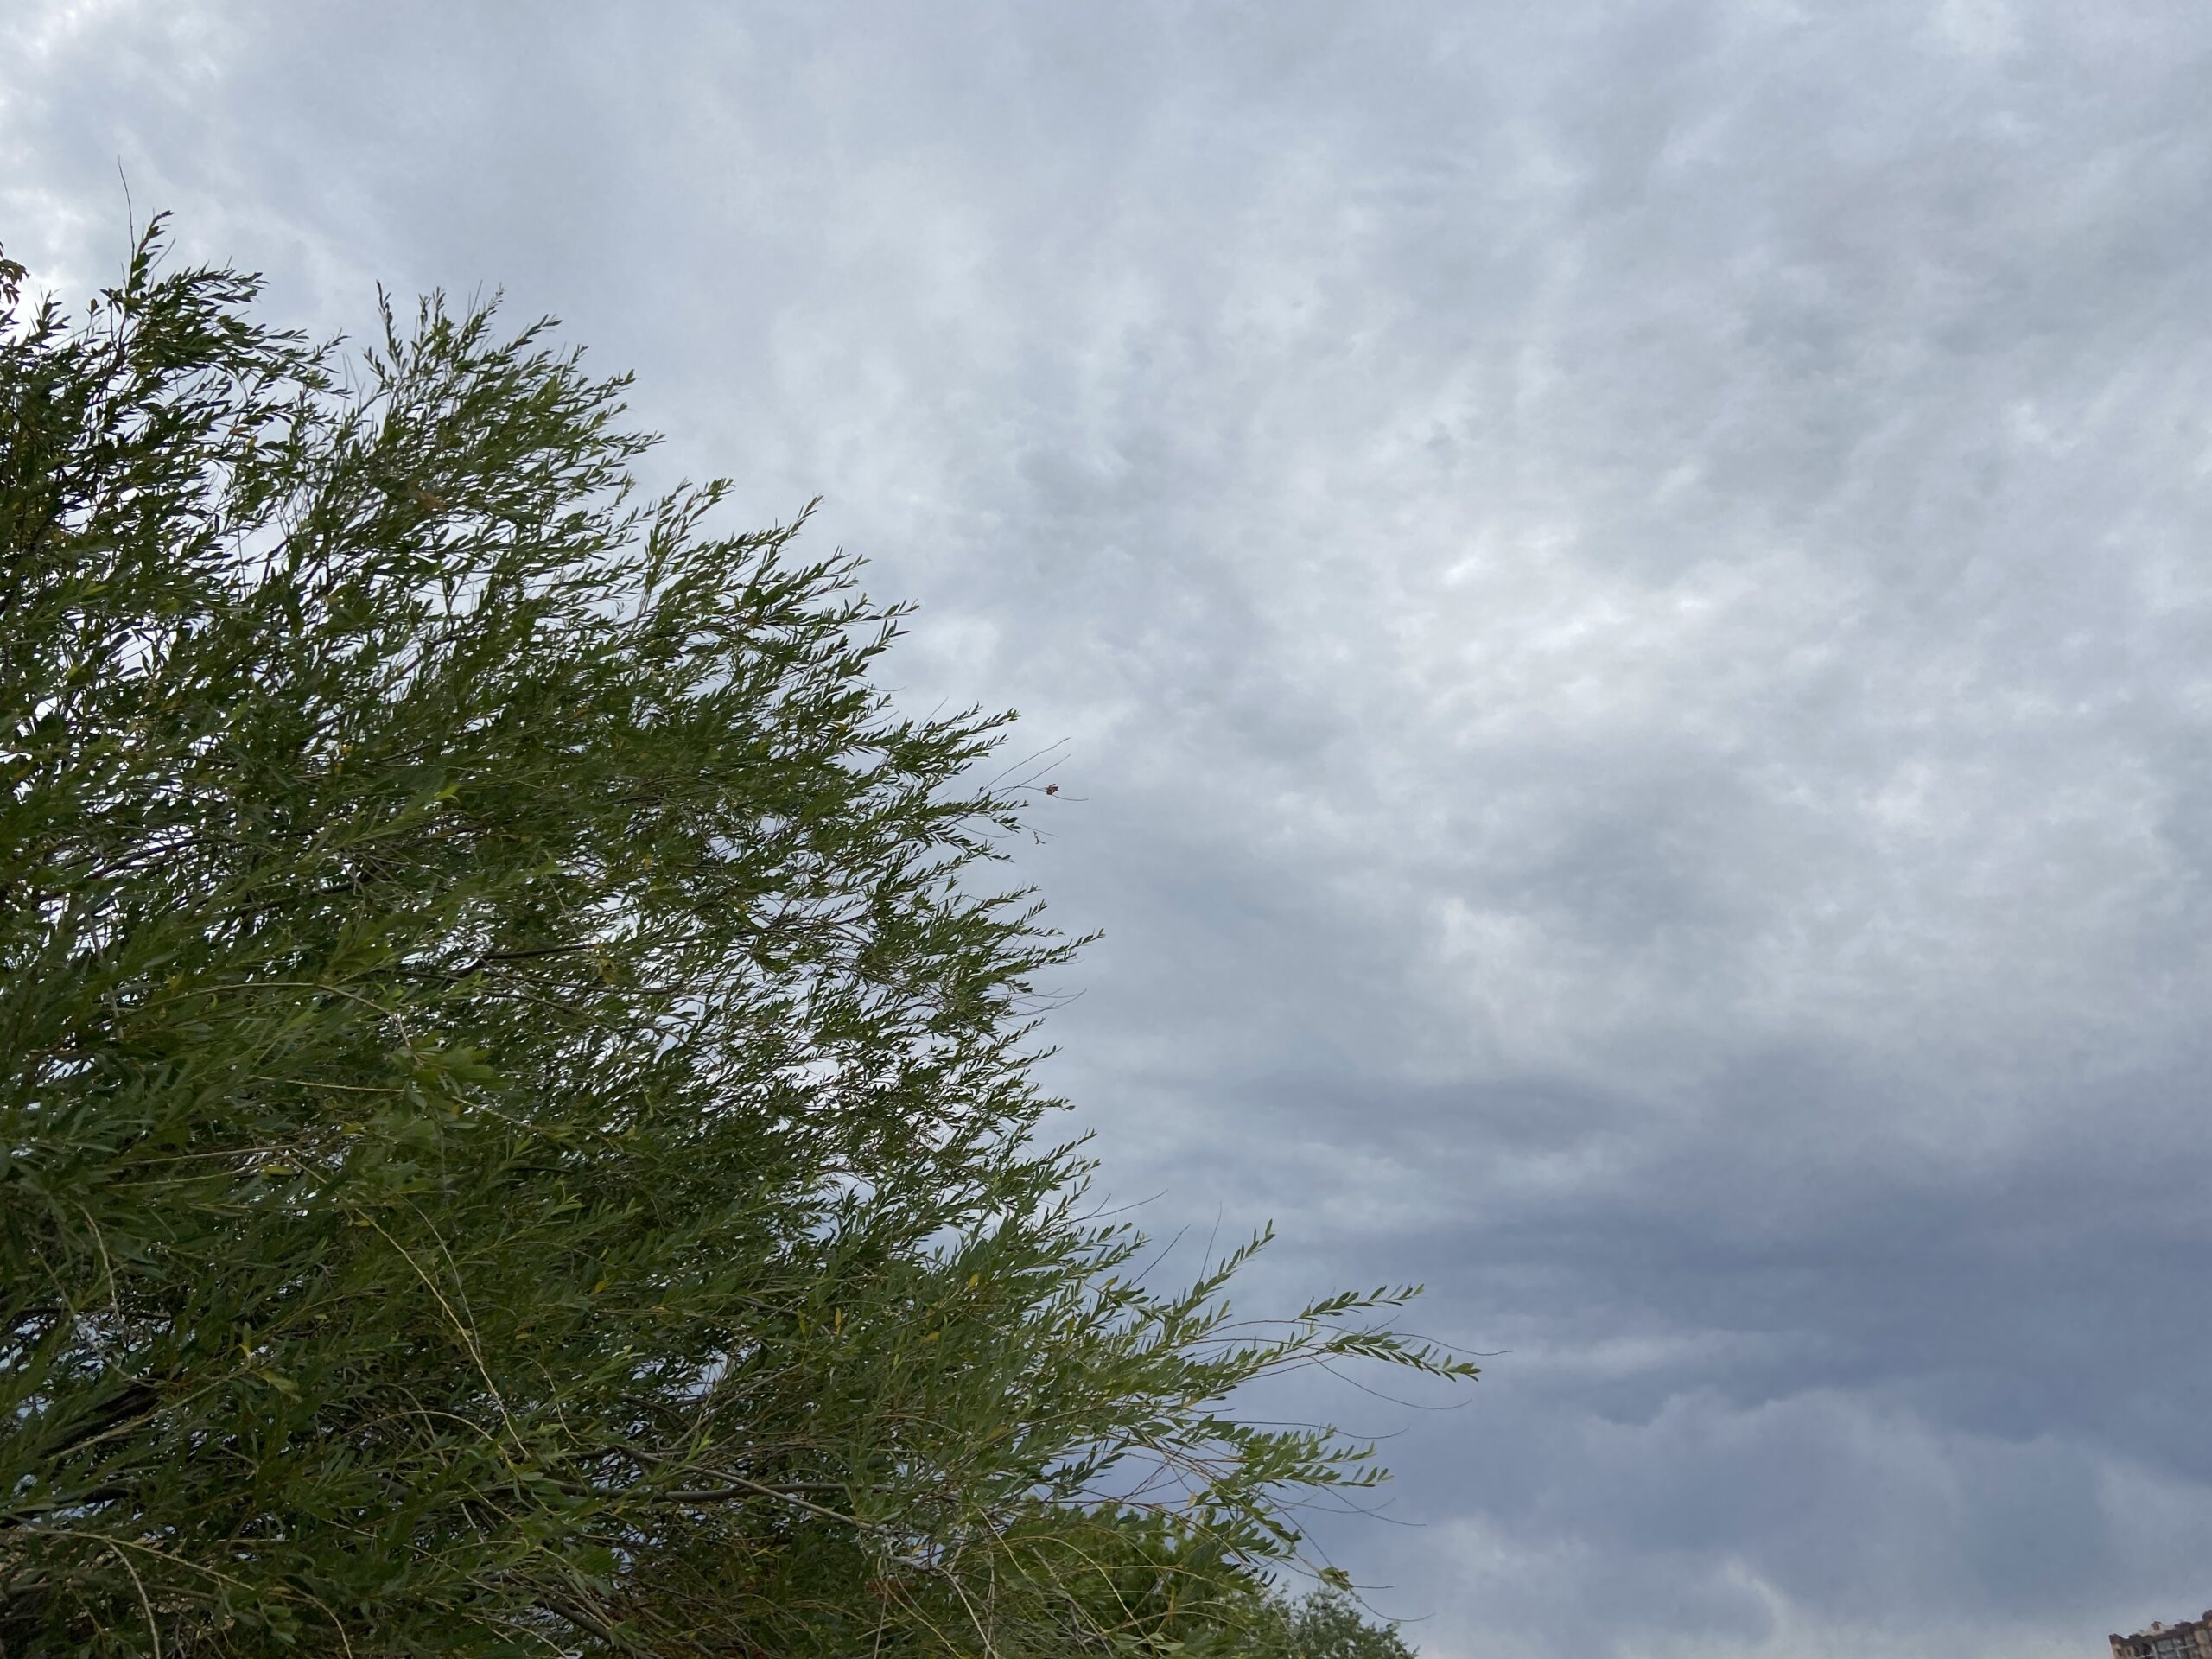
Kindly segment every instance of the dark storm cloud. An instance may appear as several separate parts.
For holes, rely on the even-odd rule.
[[[1067,740],[1042,843],[1018,849],[1069,925],[1109,930],[1072,981],[1052,1077],[1101,1132],[1109,1185],[1166,1231],[1284,1223],[1256,1291],[1417,1276],[1433,1287],[1417,1322],[1503,1354],[1466,1409],[1433,1414],[1338,1394],[1323,1408],[1393,1433],[1402,1529],[1330,1522],[1326,1539],[1436,1654],[2058,1656],[2212,1601],[2204,1077],[2212,702],[2212,343],[2200,322],[2212,265],[2212,19],[2190,5],[1709,3],[1647,6],[729,9],[38,6],[0,23],[0,235],[77,291],[114,268],[123,164],[137,201],[176,207],[187,247],[267,268],[276,307],[320,327],[361,326],[375,278],[399,289],[506,283],[518,311],[559,310],[605,367],[633,365],[670,472],[733,471],[755,518],[830,496],[818,528],[926,606],[898,671],[911,699],[1017,703],[1034,744]]]

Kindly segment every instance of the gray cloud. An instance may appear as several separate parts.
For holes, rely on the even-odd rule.
[[[633,365],[670,473],[734,472],[754,518],[830,495],[819,527],[926,607],[899,671],[912,698],[1017,703],[1033,741],[1068,741],[1049,842],[1018,850],[1070,926],[1107,926],[1056,1024],[1055,1079],[1101,1133],[1111,1185],[1169,1230],[1283,1219],[1267,1293],[1409,1274],[1433,1286],[1421,1321],[1503,1354],[1466,1409],[1434,1414],[1339,1393],[1322,1408],[1395,1433],[1399,1528],[1328,1521],[1321,1535],[1439,1654],[2086,1655],[2108,1630],[2212,1602],[2203,1280],[2212,661],[2212,349],[2198,317],[2212,266],[2212,123],[2202,107],[2212,22],[2186,5],[1682,3],[1656,6],[1014,8],[590,8],[35,6],[0,24],[0,232],[47,277],[79,290],[111,272],[122,244],[119,160],[138,203],[175,207],[188,249],[266,268],[276,307],[317,327],[360,326],[377,278],[398,289],[505,283],[518,313],[557,310],[607,367]]]

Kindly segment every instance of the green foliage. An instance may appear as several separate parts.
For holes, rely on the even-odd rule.
[[[433,299],[346,373],[333,353],[251,321],[256,283],[226,270],[162,270],[156,232],[82,323],[22,296],[20,266],[0,271],[0,1649],[10,1655],[1073,1654],[1236,1638],[1337,1659],[1401,1652],[1330,1637],[1332,1601],[1269,1614],[1258,1574],[1295,1549],[1298,1494],[1379,1478],[1364,1449],[1331,1433],[1247,1426],[1224,1403],[1255,1376],[1347,1356],[1464,1376],[1471,1368],[1371,1322],[1409,1292],[1338,1298],[1263,1326],[1231,1322],[1224,1289],[1249,1247],[1173,1294],[1130,1276],[1137,1236],[1084,1219],[1081,1148],[1041,1142],[1031,1043],[1039,978],[1069,958],[1027,895],[975,886],[1022,803],[975,782],[1003,716],[902,717],[869,677],[903,614],[860,594],[850,561],[795,556],[796,524],[734,537],[708,531],[721,483],[640,500],[619,381],[592,380],[537,327],[511,339]]]
[[[1218,1538],[1180,1526],[1175,1517],[1146,1511],[1101,1510],[1065,1544],[1081,1567],[1060,1574],[1077,1599],[1077,1613],[1069,1624],[1070,1650],[1078,1650],[1103,1637],[1107,1651],[1185,1659],[1414,1659],[1411,1652],[1389,1628],[1369,1622],[1346,1592],[1325,1586],[1293,1603],[1274,1591],[1247,1561],[1236,1560]]]
[[[1369,1622],[1347,1594],[1325,1589],[1313,1593],[1294,1606],[1274,1605],[1275,1624],[1263,1642],[1252,1649],[1252,1659],[1414,1659],[1413,1653],[1393,1629]]]

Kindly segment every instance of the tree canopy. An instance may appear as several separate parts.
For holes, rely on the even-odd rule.
[[[1164,1292],[1136,1272],[1140,1236],[1090,1215],[1084,1148],[1052,1141],[1034,1071],[1039,995],[1076,946],[990,871],[1026,807],[1017,787],[983,781],[1007,715],[902,714],[873,674],[906,612],[864,595],[852,560],[804,556],[793,523],[732,535],[709,523],[726,483],[645,497],[620,379],[594,379],[543,325],[503,334],[491,310],[424,301],[355,358],[256,321],[257,280],[224,268],[166,269],[156,228],[118,284],[76,318],[0,270],[0,1652],[16,1654],[741,1655],[1403,1652],[1337,1598],[1291,1611],[1262,1592],[1268,1568],[1296,1553],[1300,1497],[1380,1478],[1367,1449],[1330,1431],[1244,1422],[1230,1396],[1262,1375],[1359,1357],[1459,1377],[1472,1368],[1389,1326],[1408,1288],[1332,1296],[1273,1323],[1232,1317],[1225,1287],[1258,1240]]]

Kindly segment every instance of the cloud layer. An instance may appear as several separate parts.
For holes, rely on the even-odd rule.
[[[505,284],[517,313],[559,312],[604,367],[632,366],[671,473],[732,472],[758,519],[829,496],[818,527],[925,607],[901,666],[911,698],[1016,704],[1034,744],[1064,741],[1051,840],[1020,853],[1068,926],[1107,928],[1056,1023],[1055,1079],[1101,1133],[1109,1184],[1169,1230],[1283,1222],[1264,1289],[1425,1278],[1423,1323],[1502,1354],[1465,1409],[1431,1414],[1341,1393],[1326,1408],[1395,1438],[1399,1528],[1325,1521],[1327,1543],[1435,1655],[2090,1655],[2104,1633],[2212,1603],[2205,1030],[2212,914],[2212,340],[2200,321],[2212,270],[2212,16],[2185,4],[1330,6],[242,8],[75,3],[0,22],[0,238],[68,292],[108,278],[124,244],[124,200],[175,208],[187,249],[269,270],[273,306],[313,327],[360,327],[374,290]]]

